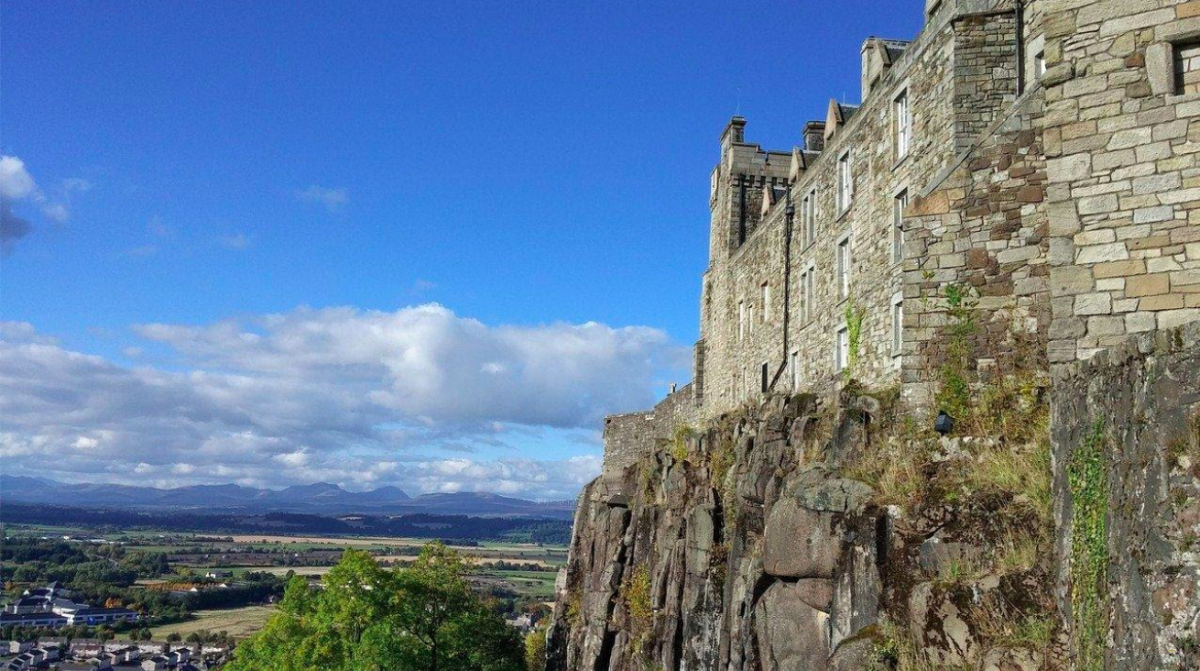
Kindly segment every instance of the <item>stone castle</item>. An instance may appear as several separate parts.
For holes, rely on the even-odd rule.
[[[944,355],[937,334],[947,322],[947,293],[952,287],[970,297],[983,325],[972,344],[980,374],[1004,370],[1016,352],[1049,366],[1087,358],[1136,334],[1156,331],[1200,319],[1200,122],[1200,51],[1200,3],[1163,0],[926,0],[924,29],[913,41],[868,38],[861,48],[861,104],[829,103],[826,119],[803,123],[801,147],[771,151],[746,141],[746,120],[735,116],[720,135],[720,161],[711,173],[709,266],[703,277],[693,381],[647,412],[609,417],[606,426],[606,470],[622,467],[681,423],[701,423],[768,393],[831,388],[850,376],[872,386],[898,385],[918,405],[929,400],[931,379]]]
[[[926,0],[924,29],[911,41],[869,38],[862,44],[861,104],[830,103],[824,120],[797,121],[799,147],[779,152],[746,141],[746,120],[735,116],[720,135],[720,160],[711,173],[709,263],[702,286],[693,380],[650,410],[606,418],[604,472],[580,494],[567,569],[561,575],[547,646],[547,671],[909,671],[1178,670],[1200,666],[1200,0]],[[929,421],[944,405],[953,382],[966,393],[959,431]]]

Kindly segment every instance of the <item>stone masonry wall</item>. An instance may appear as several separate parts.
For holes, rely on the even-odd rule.
[[[837,383],[835,360],[836,333],[845,326],[848,305],[862,315],[862,338],[855,376],[871,384],[884,385],[900,382],[901,350],[892,347],[892,307],[903,298],[904,276],[893,252],[893,206],[902,193],[914,195],[955,158],[956,132],[975,132],[980,123],[986,125],[1015,95],[1015,26],[1010,4],[995,2],[971,4],[967,13],[947,12],[929,26],[892,66],[863,106],[830,134],[820,154],[796,152],[790,200],[797,210],[791,229],[790,264],[785,200],[780,199],[739,246],[719,243],[735,239],[726,234],[741,197],[737,155],[731,160],[729,147],[714,176],[713,233],[710,267],[704,278],[701,312],[704,371],[704,415],[711,417],[734,408],[761,392],[761,367],[765,363],[775,390],[810,389]],[[911,148],[905,158],[896,157],[892,101],[899,92],[907,90],[912,121]],[[849,209],[837,211],[837,160],[847,150],[851,150],[855,196]],[[850,299],[842,296],[837,279],[837,244],[849,234],[851,244]],[[815,236],[809,240],[804,225],[803,198],[816,198]],[[812,270],[814,304],[804,310],[802,276]],[[973,112],[959,115],[951,103],[958,95],[971,103]],[[763,283],[770,287],[771,307],[764,313],[761,297]],[[746,305],[747,323],[739,334],[739,303]],[[783,330],[785,293],[788,301],[790,322],[787,334]],[[778,171],[778,153],[763,155],[758,165],[774,161]]]
[[[1127,335],[1163,329],[1200,318],[1200,163],[1200,94],[1179,94],[1175,91],[1173,50],[1200,35],[1200,2],[1172,0],[1095,0],[1048,3],[1046,18],[1046,150],[1048,158],[1052,306],[1054,323],[1049,355],[1052,362],[1070,362],[1123,342]]]
[[[1195,551],[1200,537],[1200,349],[1200,322],[1177,329],[1140,335],[1087,361],[1059,367],[1052,382],[1052,438],[1059,588],[1057,595],[1072,643],[1073,669],[1200,669],[1200,555]],[[1094,588],[1087,579],[1089,548],[1093,548],[1104,570]],[[1098,599],[1099,608],[1088,609],[1088,591]],[[1088,487],[1087,474],[1097,473],[1097,487]],[[1088,525],[1089,514],[1098,516],[1101,526]]]
[[[960,151],[967,149],[977,136],[992,125],[993,121],[1011,105],[1017,94],[1017,71],[1016,18],[1010,10],[999,9],[1000,13],[977,14],[965,16],[955,25],[956,39],[955,58],[954,115],[956,128],[956,149]]]
[[[947,287],[956,285],[969,290],[979,322],[965,340],[977,373],[1009,369],[1013,364],[1044,365],[1046,342],[1050,326],[1047,253],[1049,248],[1044,200],[1047,187],[1044,156],[1041,144],[1042,104],[1039,90],[1033,89],[988,130],[978,146],[965,153],[911,205],[905,285],[905,333],[904,380],[915,401],[927,400],[940,365],[946,360]]]
[[[603,435],[605,447],[603,469],[605,474],[617,474],[632,465],[656,446],[659,441],[670,439],[677,427],[693,426],[698,420],[698,409],[692,386],[688,384],[669,395],[648,412],[636,412],[606,417]]]

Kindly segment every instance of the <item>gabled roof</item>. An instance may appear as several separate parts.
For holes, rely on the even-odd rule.
[[[846,124],[857,112],[860,108],[860,106],[839,103],[836,99],[831,99],[828,107],[827,118],[824,131],[824,137],[827,143],[834,136],[838,129]]]

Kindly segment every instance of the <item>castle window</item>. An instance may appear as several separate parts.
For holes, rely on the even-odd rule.
[[[836,333],[835,346],[835,371],[840,372],[844,370],[848,364],[849,346],[848,329],[846,325],[839,327]]]
[[[891,319],[892,323],[891,334],[891,347],[893,356],[898,356],[902,353],[903,335],[903,297],[900,295],[893,299],[891,310]]]
[[[851,249],[851,235],[847,234],[838,241],[836,250],[837,274],[837,281],[840,298],[844,299],[849,297],[850,291]]]
[[[893,252],[893,263],[900,263],[903,259],[904,231],[904,211],[907,206],[908,196],[907,190],[902,190],[893,198],[893,211],[892,215],[893,225],[893,238],[892,242]]]
[[[771,292],[769,283],[763,282],[760,288],[762,311],[762,320],[765,324],[770,319],[771,301]]]
[[[911,120],[909,108],[908,91],[904,90],[893,99],[893,120],[895,136],[895,145],[896,159],[899,160],[907,156],[911,141]]]
[[[791,384],[793,391],[798,390],[800,385],[799,354],[799,350],[795,350],[790,353],[789,365],[791,380]]]
[[[1176,93],[1183,94],[1200,93],[1200,40],[1187,43],[1174,45],[1174,69]]]
[[[815,295],[814,291],[815,281],[815,266],[810,264],[809,268],[804,278],[803,294],[805,303],[805,310],[804,314],[805,318],[811,320],[815,309]]]
[[[806,269],[799,277],[799,285],[798,290],[800,301],[799,317],[803,320],[809,320],[812,308],[812,282],[811,269]]]
[[[837,173],[837,196],[839,213],[846,211],[850,206],[854,197],[853,188],[852,163],[851,151],[847,150],[838,158]]]
[[[746,307],[744,301],[739,301],[738,308],[738,336],[739,340],[743,338],[745,334],[746,318]]]
[[[815,189],[803,198],[801,205],[802,226],[804,233],[804,245],[812,244],[815,240],[815,204],[816,198]]]
[[[760,373],[761,383],[761,393],[767,393],[769,389],[769,363],[765,362],[761,365]]]
[[[753,327],[755,320],[755,306],[751,304],[747,306],[746,332],[748,334],[753,332]]]
[[[1035,54],[1033,64],[1034,78],[1039,79],[1046,73],[1046,66],[1045,51],[1040,51]]]

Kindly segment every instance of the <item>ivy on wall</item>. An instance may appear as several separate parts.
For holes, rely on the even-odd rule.
[[[1072,503],[1071,574],[1070,598],[1073,618],[1072,635],[1077,658],[1075,668],[1079,671],[1103,671],[1108,626],[1108,568],[1109,558],[1107,541],[1108,477],[1105,449],[1104,421],[1098,419],[1082,445],[1073,450],[1067,468],[1068,480]]]

